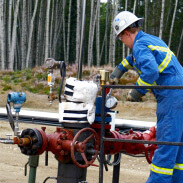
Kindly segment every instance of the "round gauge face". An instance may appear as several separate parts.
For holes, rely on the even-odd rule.
[[[118,103],[116,98],[112,96],[111,96],[107,98],[106,97],[106,101],[105,106],[110,109],[115,108],[117,104]]]

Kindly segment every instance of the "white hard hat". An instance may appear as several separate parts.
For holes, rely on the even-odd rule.
[[[113,23],[113,27],[116,34],[117,37],[122,31],[128,27],[135,27],[140,26],[144,19],[143,18],[139,18],[132,13],[128,11],[123,11],[119,13],[119,15],[118,13],[114,19]]]

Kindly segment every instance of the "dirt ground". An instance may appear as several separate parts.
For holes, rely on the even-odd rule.
[[[19,149],[16,145],[12,145],[0,144],[0,183],[24,183],[28,182],[28,176],[24,176],[24,165],[28,162],[28,157],[20,153]],[[150,165],[146,161],[144,157],[140,158],[140,157],[136,158],[122,154],[120,173],[120,183],[145,183],[149,175]],[[156,109],[156,102],[153,100],[149,100],[145,102],[136,103],[126,102],[119,102],[115,110],[119,111],[116,118],[131,119],[147,121],[156,121],[156,117],[155,113]],[[23,107],[24,109],[31,108],[35,110],[39,110],[53,112],[58,112],[58,102],[54,101],[52,106],[50,106],[47,100],[47,96],[42,95],[38,95],[30,93],[26,93],[27,95],[27,100]],[[45,166],[45,154],[41,155],[39,161],[39,166],[37,170],[37,176],[36,183],[43,183],[46,177],[56,177],[57,173],[58,163],[54,157],[50,152],[48,166]],[[89,167],[87,171],[87,179],[88,183],[95,183],[99,181],[99,168],[95,167]],[[4,138],[6,134],[13,134],[9,125],[7,121],[0,121],[0,138]],[[104,183],[112,183],[112,168],[110,165],[107,173],[104,169]],[[26,124],[20,123],[20,129],[33,128],[40,128],[40,125],[36,125]],[[6,101],[7,93],[0,95],[0,107],[5,107]],[[47,127],[47,132],[53,132],[55,129],[55,127]],[[48,183],[54,183],[57,181],[49,179]],[[29,174],[29,167],[28,172]]]

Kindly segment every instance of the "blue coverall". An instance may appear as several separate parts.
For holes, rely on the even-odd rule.
[[[133,46],[132,54],[126,57],[118,66],[121,71],[125,72],[129,69],[134,69],[139,73],[139,77],[135,85],[144,86],[159,85],[166,86],[170,85],[171,86],[183,86],[183,69],[173,52],[172,52],[162,40],[157,37],[147,34],[142,31],[139,31],[135,39]],[[157,137],[156,135],[158,141],[176,142],[183,142],[183,90],[179,89],[153,89],[152,91],[157,101]],[[175,146],[159,145],[155,153],[151,166],[151,172],[149,177],[146,183],[183,183],[183,146]],[[136,89],[142,94],[144,94],[149,90],[143,89]]]

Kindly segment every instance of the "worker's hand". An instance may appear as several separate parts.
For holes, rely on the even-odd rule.
[[[115,68],[111,74],[110,77],[110,79],[118,78],[118,81],[120,79],[124,72],[122,71],[117,67],[115,67]]]
[[[133,102],[138,102],[142,101],[143,94],[142,94],[135,89],[131,89],[127,94],[127,100]]]
[[[111,85],[115,85],[119,84],[119,78],[110,79],[112,78],[110,78],[109,82]]]

